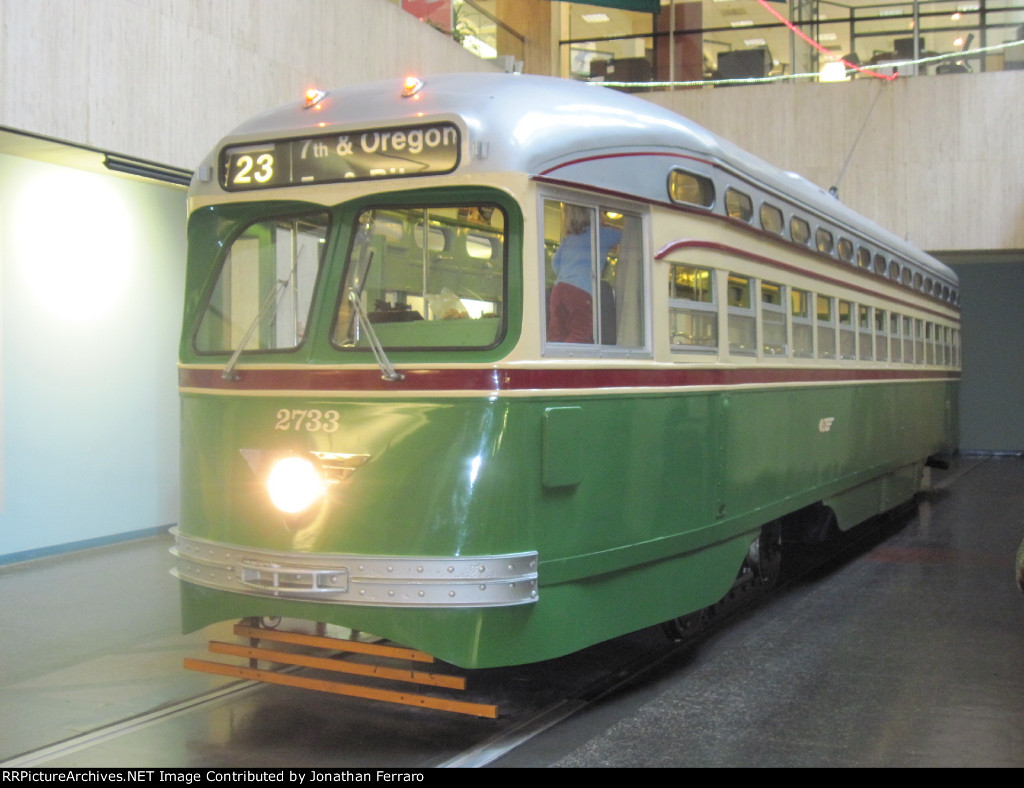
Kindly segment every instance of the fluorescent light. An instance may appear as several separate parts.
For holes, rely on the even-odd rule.
[[[588,23],[604,23],[610,21],[610,17],[604,13],[591,13],[587,14],[583,14],[582,19]]]
[[[747,27],[753,26],[753,20],[743,20],[741,21],[735,21],[730,23],[730,26],[734,28]]]

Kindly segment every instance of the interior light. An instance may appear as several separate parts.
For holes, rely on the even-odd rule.
[[[288,456],[276,462],[267,477],[266,486],[272,502],[281,511],[290,514],[301,513],[323,498],[327,488],[326,482],[320,468],[310,460],[302,457]]]
[[[407,98],[411,97],[419,93],[423,86],[423,82],[417,78],[412,76],[407,76],[403,82],[402,89],[402,97]]]
[[[310,88],[305,91],[304,97],[305,105],[307,109],[315,106],[326,96],[326,92],[315,88]]]
[[[601,23],[605,23],[610,21],[610,17],[604,13],[599,12],[597,13],[593,13],[583,14],[581,18],[586,22],[594,24]]]

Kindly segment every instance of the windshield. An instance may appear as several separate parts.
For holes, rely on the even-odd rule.
[[[488,203],[470,206],[377,208],[364,210],[356,217],[345,279],[338,295],[338,314],[333,340],[340,347],[370,347],[375,336],[384,348],[484,348],[496,345],[504,335],[506,216],[500,207]],[[357,299],[373,331],[368,332],[352,302]]]
[[[249,225],[237,236],[227,252],[217,281],[195,336],[195,348],[201,352],[226,352],[285,350],[297,347],[304,340],[314,289],[324,256],[329,218],[325,212],[297,217],[267,219]]]

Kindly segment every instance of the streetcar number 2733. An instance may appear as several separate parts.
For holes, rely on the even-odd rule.
[[[335,410],[303,409],[280,409],[276,415],[277,420],[275,426],[275,430],[316,432],[333,433],[339,429],[339,412]]]

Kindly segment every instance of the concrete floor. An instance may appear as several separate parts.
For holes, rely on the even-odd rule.
[[[1013,556],[1024,533],[1024,461],[1014,458],[959,458],[936,490],[923,497],[917,512],[887,524],[867,545],[786,587],[763,604],[735,618],[637,684],[623,689],[501,759],[496,766],[1024,766],[1024,598],[1014,583]],[[14,756],[124,718],[193,697],[228,680],[182,670],[182,657],[201,655],[209,638],[227,636],[228,624],[188,636],[178,634],[176,581],[170,575],[169,538],[159,537],[0,569],[0,764]],[[151,746],[193,749],[160,753],[160,764],[223,763],[224,750],[197,754],[192,737],[155,739]],[[105,765],[138,765],[141,754],[107,756]],[[305,756],[297,740],[293,765],[302,766]]]

